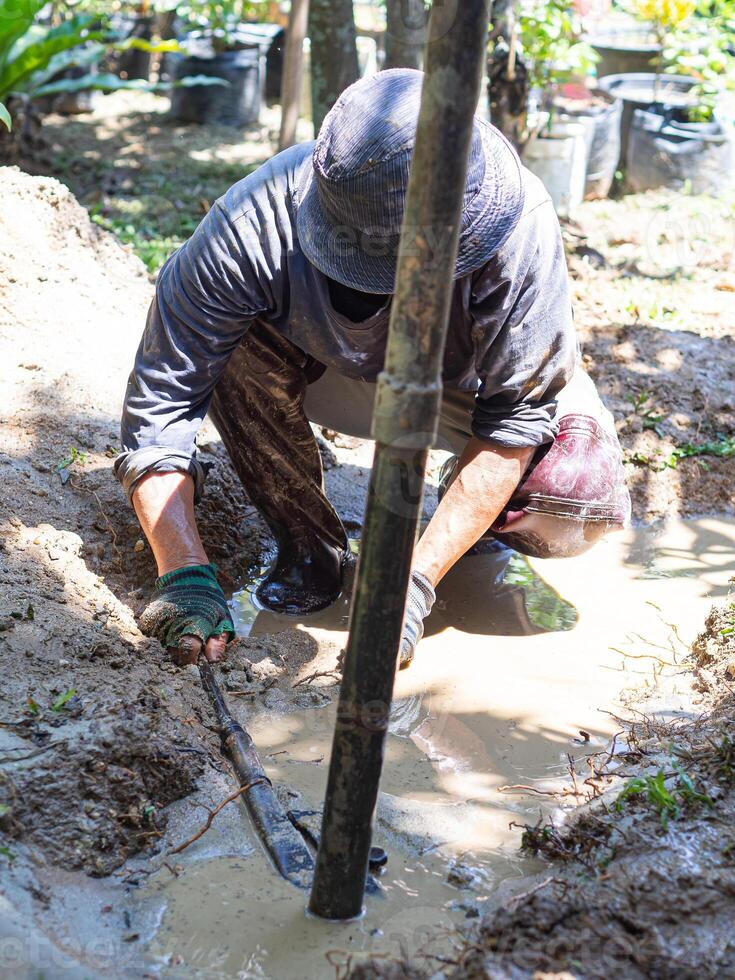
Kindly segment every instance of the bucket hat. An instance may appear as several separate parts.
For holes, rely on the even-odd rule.
[[[327,115],[318,136],[310,162],[299,171],[296,190],[296,226],[300,245],[307,259],[329,277],[357,290],[374,293],[393,293],[396,261],[421,97],[423,72],[411,69],[391,69],[363,78],[345,90]],[[480,268],[500,249],[517,223],[523,210],[524,194],[521,164],[513,148],[497,129],[477,116],[474,122],[463,206],[459,247],[455,279]]]

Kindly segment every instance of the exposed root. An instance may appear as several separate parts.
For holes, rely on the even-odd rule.
[[[215,808],[211,809],[207,808],[205,804],[197,804],[208,809],[208,817],[204,825],[191,837],[182,843],[173,848],[169,849],[168,854],[172,855],[180,853],[201,838],[210,828],[214,819],[223,808],[262,781],[261,779],[256,779],[238,789],[218,804]]]

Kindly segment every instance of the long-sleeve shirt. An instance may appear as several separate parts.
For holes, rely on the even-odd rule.
[[[229,357],[254,321],[264,321],[322,364],[350,377],[374,381],[383,366],[391,303],[362,322],[354,322],[332,307],[328,279],[303,256],[296,229],[297,190],[301,168],[311,166],[312,142],[287,149],[230,188],[213,206],[189,240],[170,257],[159,274],[155,295],[127,387],[122,420],[122,452],[115,461],[115,471],[129,496],[139,480],[149,472],[180,470],[192,474],[199,494],[206,472],[197,459],[195,437]],[[504,245],[484,266],[454,282],[442,378],[445,387],[477,391],[471,429],[479,439],[506,447],[534,447],[553,440],[556,430],[556,396],[574,373],[576,342],[562,240],[553,206],[539,179],[524,170],[525,204],[521,219]]]

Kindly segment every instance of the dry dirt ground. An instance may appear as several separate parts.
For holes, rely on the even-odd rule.
[[[267,131],[258,131],[245,149],[221,133],[201,129],[185,136],[168,128],[156,98],[139,108],[109,100],[102,115],[47,122],[52,151],[44,165],[73,186],[87,205],[133,244],[125,247],[96,224],[61,183],[0,168],[0,426],[0,546],[0,661],[0,874],[32,862],[108,876],[131,855],[155,853],[165,824],[167,804],[190,793],[209,771],[223,771],[210,709],[194,677],[174,669],[134,624],[156,574],[150,553],[112,473],[122,389],[153,287],[134,249],[153,267],[236,175],[270,153]],[[618,419],[638,519],[734,512],[732,439],[735,433],[732,209],[724,202],[652,196],[588,205],[566,232],[584,358]],[[637,797],[625,802],[633,816],[627,838],[617,842],[621,872],[599,873],[611,835],[588,847],[590,829],[564,831],[557,848],[583,858],[512,910],[483,921],[480,934],[454,952],[459,976],[528,976],[587,963],[609,928],[637,949],[640,935],[630,920],[656,907],[641,948],[649,959],[578,976],[685,977],[708,976],[657,965],[658,945],[680,929],[682,910],[696,906],[719,923],[720,907],[732,918],[733,884],[722,816],[732,813],[723,774],[694,770],[696,792],[714,801],[714,810],[701,802],[691,812],[705,817],[705,850],[686,855],[689,809],[665,834]],[[204,433],[202,440],[215,465],[199,514],[206,545],[229,590],[268,555],[269,536],[236,481],[219,445]],[[311,697],[291,687],[297,680],[336,661],[337,649],[315,650],[305,633],[292,631],[273,639],[238,640],[229,669],[256,695],[275,682],[288,698]],[[655,762],[671,738],[665,733],[628,731],[629,750]],[[674,909],[660,901],[676,876],[677,893],[689,897]],[[579,873],[595,877],[604,890],[586,893]],[[696,246],[675,261],[670,256],[682,239]],[[705,732],[717,742],[722,725],[717,715]],[[644,875],[635,873],[641,848],[650,856]],[[720,977],[735,976],[732,960],[721,959]],[[634,766],[627,750],[606,763]],[[545,848],[551,831],[526,838]],[[609,896],[614,896],[615,922],[605,919]],[[683,746],[696,746],[696,733],[681,735]],[[732,732],[732,707],[720,709]],[[62,154],[67,169],[52,164]],[[165,182],[149,193],[154,178]]]
[[[575,312],[584,363],[616,418],[633,499],[634,519],[650,521],[666,516],[732,512],[735,507],[734,463],[735,401],[735,196],[725,194],[718,200],[661,192],[649,192],[612,201],[586,202],[578,213],[578,224],[565,226]]]

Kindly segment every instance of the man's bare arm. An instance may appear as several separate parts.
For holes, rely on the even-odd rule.
[[[457,475],[447,491],[417,545],[414,556],[414,570],[423,573],[434,587],[447,572],[483,534],[497,518],[518,485],[535,451],[533,447],[517,449],[491,445],[473,437],[469,440],[459,461]]]
[[[208,564],[208,559],[199,536],[194,513],[194,481],[188,474],[177,472],[153,473],[143,478],[134,490],[132,500],[135,511],[155,557],[159,576],[187,565]]]
[[[133,492],[132,502],[140,523],[153,552],[157,565],[159,576],[187,566],[208,565],[209,561],[198,533],[194,511],[194,483],[191,477],[181,472],[153,473],[143,478]],[[205,655],[210,662],[222,659],[226,642],[226,636],[214,636],[207,641]],[[189,642],[176,658],[179,663],[196,663],[202,643],[194,638],[187,638]]]

